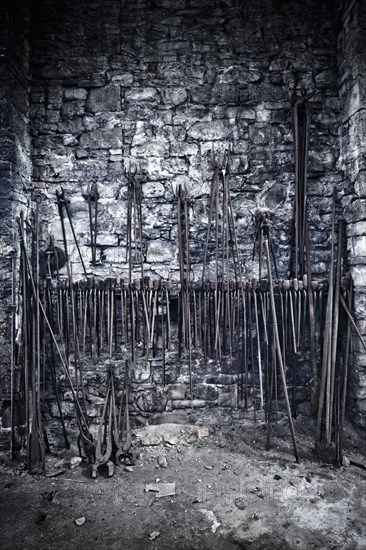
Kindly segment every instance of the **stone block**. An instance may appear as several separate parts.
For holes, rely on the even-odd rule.
[[[218,395],[218,391],[216,386],[214,385],[202,384],[197,384],[199,385],[195,385],[193,389],[193,393],[195,398],[200,399],[207,401],[213,401],[217,399]]]
[[[216,140],[227,139],[232,131],[231,124],[229,120],[219,120],[217,121],[197,122],[190,127],[187,132],[188,136],[194,139],[202,141],[211,141]]]
[[[86,90],[82,88],[66,88],[64,91],[64,100],[67,101],[82,101],[86,100],[87,96],[87,90]]]
[[[176,253],[176,247],[170,243],[165,241],[157,240],[150,243],[148,247],[147,254],[147,263],[155,263],[159,262],[163,263],[170,262],[175,259]]]
[[[182,384],[174,384],[169,386],[168,391],[168,395],[169,399],[174,400],[184,400],[186,396],[187,389],[186,385]]]
[[[153,365],[151,366],[152,374],[152,380],[155,384],[162,385],[163,383],[163,367],[162,365],[156,366],[158,365]]]
[[[224,83],[218,84],[218,83],[208,90],[206,86],[198,88],[200,94],[196,93],[195,100],[201,99],[203,104],[208,103],[214,105],[239,105],[247,99],[247,90],[236,84]]]
[[[77,137],[72,134],[66,134],[62,136],[62,141],[64,146],[74,146],[78,144]]]
[[[148,199],[159,197],[163,197],[164,195],[165,189],[163,184],[159,182],[155,181],[151,181],[144,184],[143,185],[143,196]]]
[[[75,155],[76,159],[84,159],[89,157],[89,153],[85,149],[79,148],[78,147],[75,151]]]
[[[164,103],[169,106],[177,106],[182,104],[187,101],[188,96],[187,92],[185,88],[180,88],[164,88],[162,91],[162,98]]]
[[[162,137],[158,138],[148,138],[147,136],[145,142],[140,145],[131,148],[131,156],[139,158],[147,158],[147,170],[149,173],[153,172],[157,174],[160,172],[160,157],[164,157],[168,155],[170,145],[167,139]],[[156,171],[154,164],[158,163]]]
[[[149,412],[161,412],[165,409],[167,402],[167,397],[162,393],[161,388],[157,387],[153,390],[149,390],[145,391],[138,396],[136,400],[136,405],[140,411]]]
[[[176,383],[178,377],[177,368],[176,366],[166,365],[165,370],[165,381],[167,385]]]
[[[366,256],[366,234],[362,235],[358,235],[353,237],[348,241],[350,246],[351,252],[352,255],[358,257],[362,256]]]
[[[125,102],[155,102],[159,100],[158,92],[155,88],[148,87],[144,88],[135,88],[130,90],[125,93]]]
[[[366,265],[362,265],[358,266],[352,266],[350,270],[353,281],[355,286],[358,287],[366,287]]]
[[[121,107],[121,91],[119,85],[111,85],[103,87],[90,90],[88,99],[86,103],[86,110],[92,113],[105,112],[115,112],[120,111]]]
[[[336,163],[335,152],[328,150],[320,150],[314,151],[314,150],[309,152],[309,171],[312,170],[319,172],[322,172],[334,169]]]
[[[219,387],[218,390],[218,405],[222,407],[230,407],[235,408],[237,405],[237,386],[231,385],[233,386]]]
[[[151,373],[150,368],[150,364],[149,364],[142,366],[143,365],[136,366],[134,370],[133,371],[132,378],[134,382],[141,383],[147,382],[150,378]]]
[[[134,77],[132,73],[121,73],[119,72],[113,76],[112,77],[112,82],[116,83],[122,87],[130,87],[133,85],[134,81]]]
[[[357,399],[356,404],[356,410],[359,414],[366,415],[366,398],[362,399]]]
[[[82,134],[80,138],[79,143],[82,149],[111,149],[118,148],[122,146],[122,132],[121,128],[115,127],[114,128],[102,130],[98,129]]]
[[[363,372],[363,369],[366,368],[366,354],[362,352],[360,353],[353,352],[353,365],[358,367],[357,368],[362,372]],[[366,376],[365,378],[365,387],[366,385]],[[356,335],[354,338],[356,339]]]
[[[360,222],[351,223],[347,224],[346,230],[347,234],[348,237],[361,236],[365,236],[366,234],[366,221],[358,221]]]

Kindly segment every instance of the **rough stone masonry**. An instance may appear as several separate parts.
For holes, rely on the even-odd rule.
[[[45,251],[51,237],[57,247],[64,247],[55,191],[65,189],[78,241],[89,272],[102,277],[126,277],[127,188],[128,170],[138,170],[142,183],[143,246],[141,251],[146,275],[155,278],[179,280],[176,192],[180,185],[187,191],[192,279],[200,280],[208,219],[213,156],[229,151],[229,183],[244,278],[258,277],[258,260],[252,256],[255,231],[255,214],[259,211],[269,213],[274,250],[280,277],[289,276],[294,192],[294,153],[289,101],[293,92],[311,94],[311,120],[308,171],[308,196],[313,278],[321,280],[328,276],[330,257],[331,209],[333,187],[337,188],[337,215],[347,221],[347,251],[344,268],[351,272],[355,285],[354,311],[361,334],[366,335],[365,148],[365,47],[362,37],[366,29],[365,1],[295,1],[287,4],[277,1],[199,0],[67,0],[17,1],[12,8],[1,7],[0,94],[0,198],[2,207],[1,264],[1,297],[5,305],[1,318],[1,394],[5,416],[9,401],[10,335],[12,255],[20,260],[14,219],[22,210],[27,214],[32,209],[31,188],[41,189],[45,197],[40,207],[42,247]],[[366,361],[359,345],[355,340],[351,378],[350,413],[358,426],[366,427]],[[141,385],[136,407],[143,413],[164,411],[168,402],[184,400],[185,388],[174,379],[164,399],[154,399],[160,383],[148,374],[149,393]],[[96,265],[91,265],[92,251],[87,197],[93,184],[99,189]],[[82,278],[82,267],[69,225],[65,222],[74,280]],[[203,406],[207,400],[216,404],[224,378],[202,386],[199,396]],[[90,369],[90,389],[97,385],[98,370]],[[233,406],[235,399],[221,399],[219,406]],[[140,277],[140,261],[134,265],[133,277]]]

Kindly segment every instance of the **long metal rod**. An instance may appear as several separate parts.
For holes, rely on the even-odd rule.
[[[271,305],[275,343],[277,355],[283,386],[286,407],[289,425],[292,437],[294,455],[297,463],[299,461],[299,457],[293,421],[287,388],[286,378],[282,356],[279,335],[277,318],[273,287],[270,259],[270,254],[268,241],[265,237],[264,241],[267,263],[269,286],[270,301]]]

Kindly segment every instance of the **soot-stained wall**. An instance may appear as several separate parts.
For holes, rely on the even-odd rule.
[[[29,25],[29,10],[27,4],[20,1],[16,1],[11,4],[3,1],[0,8],[0,298],[1,302],[0,317],[0,380],[1,394],[7,401],[10,394],[10,383],[9,368],[13,352],[12,339],[13,313],[12,303],[15,302],[18,285],[19,261],[15,221],[21,209],[27,211],[27,192],[30,188],[32,171],[30,155],[29,116],[29,39],[28,35]]]
[[[340,146],[339,170],[344,176],[341,188],[349,189],[350,193],[345,192],[342,202],[344,206],[344,217],[347,223],[347,235],[348,263],[355,285],[354,309],[360,331],[365,338],[366,331],[366,304],[365,300],[366,280],[366,145],[365,137],[366,133],[366,46],[365,42],[366,22],[366,2],[352,2],[347,4],[342,17],[342,30],[339,35],[338,45],[339,55],[340,95],[342,107],[339,126]],[[354,351],[350,385],[350,408],[357,424],[366,428],[366,358],[364,349],[357,340]]]

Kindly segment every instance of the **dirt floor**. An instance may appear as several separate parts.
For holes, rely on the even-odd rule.
[[[287,422],[284,418],[274,427],[271,451],[265,451],[266,433],[263,423],[249,424],[238,427],[201,427],[167,424],[140,429],[134,439],[135,466],[120,465],[111,479],[101,470],[96,480],[90,478],[90,468],[82,461],[78,466],[74,453],[69,451],[47,456],[46,475],[64,471],[55,477],[29,476],[21,463],[15,466],[3,455],[0,471],[0,549],[116,550],[227,549],[366,549],[366,469],[352,464],[353,459],[366,464],[365,442],[349,429],[346,441],[346,453],[351,459],[351,464],[339,468],[318,462],[313,456],[313,429],[308,418],[295,421],[301,460],[298,464],[294,461]]]

